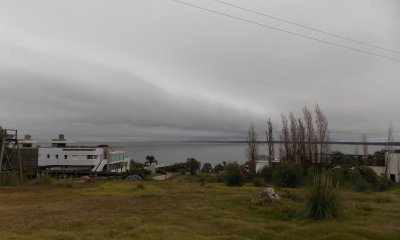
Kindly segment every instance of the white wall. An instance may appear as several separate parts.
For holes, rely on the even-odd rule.
[[[396,182],[399,182],[400,163],[400,153],[391,153],[390,156],[390,158],[388,162],[388,174],[387,176],[389,179],[390,175],[390,174],[394,174],[396,178]],[[386,155],[388,154],[387,152]]]
[[[39,167],[48,166],[94,166],[97,159],[87,159],[87,155],[95,155],[98,159],[102,160],[104,157],[104,152],[103,148],[91,148],[90,147],[91,151],[87,151],[89,148],[39,148],[38,163]],[[67,159],[65,159],[64,155],[67,155]],[[47,158],[47,155],[50,155],[50,158]],[[57,160],[56,155],[59,155]],[[86,149],[86,151],[81,150]]]
[[[395,175],[395,182],[399,182],[400,180],[400,153],[392,153],[390,154],[390,158],[388,161],[388,172],[386,177],[389,178],[391,174]],[[383,166],[368,166],[372,169],[380,176],[384,176],[385,174],[385,167]],[[385,160],[386,158],[388,153],[385,153]]]
[[[256,161],[256,172],[257,172],[261,171],[264,167],[269,166],[269,161],[259,160],[260,161]]]

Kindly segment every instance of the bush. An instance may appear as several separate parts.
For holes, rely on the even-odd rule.
[[[136,185],[135,190],[144,190],[145,188],[144,184],[140,183],[141,184]]]
[[[10,174],[4,173],[5,174],[0,174],[0,186],[16,186],[18,181],[17,178],[18,177],[14,174]]]
[[[33,185],[49,185],[54,183],[54,179],[52,177],[48,176],[43,176],[39,177],[35,179],[30,183]]]
[[[147,179],[145,178],[151,174],[151,172],[143,168],[136,168],[125,172],[122,174],[122,178],[125,179],[129,176],[134,174],[140,176],[141,179]]]
[[[225,168],[222,164],[218,163],[219,164],[215,165],[214,170],[214,172],[219,173],[219,172],[224,170]]]
[[[290,161],[284,161],[276,167],[275,168],[272,175],[272,183],[278,186],[283,187],[291,187],[291,188],[300,186],[302,183],[303,175],[302,170],[300,165]]]
[[[282,196],[282,197],[296,202],[300,202],[303,201],[303,197],[297,193],[292,191],[284,190]]]
[[[218,182],[217,177],[216,175],[208,173],[201,173],[197,174],[197,182],[201,181],[202,178],[205,182],[210,183],[214,183]]]
[[[379,177],[371,168],[365,167],[361,167],[363,168],[359,168],[358,170],[362,177],[368,182],[373,185],[376,185],[379,179]]]
[[[258,174],[259,176],[265,180],[265,182],[271,183],[272,179],[273,172],[274,168],[271,166],[264,166],[266,167],[262,168]]]
[[[379,177],[378,182],[376,184],[375,189],[378,191],[386,191],[391,189],[392,187],[393,189],[394,183],[392,181],[384,177]]]
[[[226,164],[224,179],[227,186],[240,186],[244,184],[245,180],[244,176],[241,169],[240,165],[236,163],[231,163],[227,165]]]
[[[187,165],[188,171],[189,171],[191,175],[195,175],[196,174],[199,169],[200,171],[201,163],[194,158],[188,158],[187,161]]]
[[[166,168],[157,168],[156,172],[160,174],[166,174],[167,173],[165,169]]]
[[[244,173],[245,182],[254,183],[254,181],[257,176],[257,175],[253,173],[249,173],[246,167],[245,169],[242,164],[241,168],[241,172]]]
[[[351,183],[353,184],[353,188],[357,191],[361,192],[370,190],[371,191],[385,191],[390,189],[393,185],[390,180],[386,179],[388,178],[378,176],[371,168],[365,167],[360,167],[362,168],[357,168],[352,171],[351,176]]]
[[[266,184],[263,178],[257,177],[256,176],[253,180],[254,186],[258,187],[262,187],[266,185]]]
[[[62,180],[58,182],[57,182],[56,186],[58,186],[64,188],[72,188],[73,186],[73,182],[70,180]]]
[[[353,186],[354,190],[358,191],[359,192],[364,192],[368,190],[372,189],[372,187],[370,183],[364,179],[363,178],[359,178],[354,181],[354,185]]]
[[[325,171],[320,173],[317,170],[314,174],[312,187],[311,185],[309,196],[306,203],[308,208],[308,213],[309,217],[318,220],[328,218],[334,218],[338,217],[339,211],[339,201],[336,195],[332,186],[332,182],[331,178]]]
[[[350,169],[344,168],[336,168],[328,171],[328,174],[331,176],[334,187],[337,187],[345,185],[348,180],[350,175],[349,170]]]

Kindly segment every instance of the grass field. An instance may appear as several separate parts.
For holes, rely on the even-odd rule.
[[[28,185],[20,187],[0,187],[0,239],[209,239],[400,239],[400,193],[399,189],[381,193],[360,193],[343,190],[338,191],[342,201],[342,214],[339,220],[331,219],[317,222],[304,217],[303,200],[306,189],[278,190],[281,195],[292,196],[281,203],[261,206],[257,202],[261,188],[248,185],[240,187],[227,187],[220,183],[207,183],[202,188],[197,177],[179,176],[169,181],[163,182],[93,181],[85,183],[62,183],[47,185]]]

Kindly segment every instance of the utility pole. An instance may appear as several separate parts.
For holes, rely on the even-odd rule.
[[[10,129],[4,129],[0,128],[0,137],[1,141],[0,146],[0,174],[3,174],[7,172],[18,171],[19,179],[20,184],[22,185],[23,176],[22,171],[22,162],[20,156],[19,146],[18,141],[18,130]],[[13,161],[15,166],[11,163]],[[6,147],[9,149],[6,151]]]

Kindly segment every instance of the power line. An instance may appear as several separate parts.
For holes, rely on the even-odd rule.
[[[361,53],[379,57],[384,58],[395,61],[400,62],[400,58],[390,57],[392,56],[383,55],[368,51],[362,50],[356,48],[350,47],[333,42],[320,39],[301,34],[278,28],[250,20],[235,16],[220,12],[207,8],[192,4],[184,2],[177,0],[170,0],[177,3],[195,8],[219,15],[227,17],[248,23],[260,26],[269,29],[278,31],[296,36],[323,43],[337,47],[346,49]]]
[[[367,46],[386,51],[395,53],[400,54],[400,51],[390,49],[382,47],[368,43],[362,41],[356,40],[340,35],[332,33],[316,28],[308,26],[291,21],[281,18],[275,17],[265,13],[260,12],[246,8],[233,4],[220,0],[211,0],[234,8],[235,8],[239,9],[259,15],[273,19],[290,24],[296,26],[306,29],[321,33],[338,38],[349,41]]]

